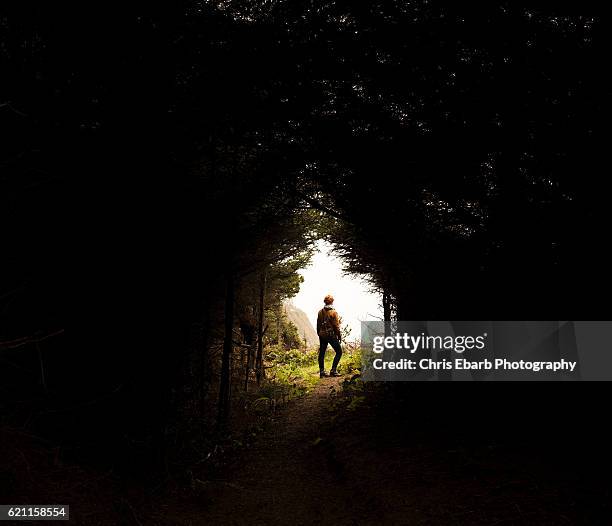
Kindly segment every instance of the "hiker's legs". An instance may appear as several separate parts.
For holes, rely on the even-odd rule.
[[[330,339],[330,343],[335,352],[335,355],[333,360],[332,367],[331,371],[336,371],[339,362],[342,355],[342,349],[339,340],[335,339],[331,340]]]
[[[325,366],[324,365],[325,354],[328,343],[328,340],[324,338],[320,337],[319,336],[320,343],[320,347],[318,357],[318,362],[320,371],[324,371]]]

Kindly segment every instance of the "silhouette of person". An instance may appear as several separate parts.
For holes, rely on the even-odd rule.
[[[319,312],[317,318],[317,332],[320,342],[318,361],[321,378],[328,376],[325,370],[324,360],[326,351],[328,344],[334,349],[335,355],[329,375],[334,377],[341,376],[337,371],[338,364],[342,355],[341,343],[340,318],[333,306],[334,299],[332,295],[328,294],[324,299],[324,307]]]

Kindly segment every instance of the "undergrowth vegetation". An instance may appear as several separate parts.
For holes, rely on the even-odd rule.
[[[306,351],[295,349],[286,350],[279,346],[275,346],[268,349],[266,357],[266,378],[257,392],[255,397],[250,399],[247,403],[253,411],[260,413],[275,409],[289,402],[306,394],[315,387],[320,380],[318,362],[318,349],[314,348]],[[344,380],[354,386],[355,381],[353,377],[359,377],[361,366],[361,354],[358,344],[344,344],[342,357],[339,367],[339,372],[348,377]],[[326,355],[325,364],[326,370],[330,370],[334,355],[333,350],[329,349]]]
[[[257,439],[277,416],[277,412],[290,403],[306,395],[315,388],[320,381],[318,363],[318,347],[307,350],[287,349],[280,345],[270,345],[265,350],[265,378],[257,389],[253,384],[247,391],[240,390],[234,394],[234,426],[221,436],[217,437],[204,449],[208,452],[200,456],[198,471],[203,478],[210,477],[212,472],[224,465],[238,451],[249,449]],[[343,354],[339,366],[339,372],[343,375],[339,385],[334,384],[330,385],[329,401],[330,421],[331,423],[341,411],[353,411],[362,406],[364,385],[361,380],[361,355],[359,345],[355,343],[343,343]],[[331,348],[326,353],[325,368],[329,371],[335,354]],[[191,477],[195,480],[199,477]]]

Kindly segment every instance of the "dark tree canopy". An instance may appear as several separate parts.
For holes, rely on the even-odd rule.
[[[270,297],[279,300],[295,291],[297,268],[307,259],[315,240],[324,237],[336,245],[350,271],[363,274],[392,301],[399,317],[406,319],[515,319],[598,318],[593,290],[609,298],[609,185],[603,168],[609,86],[606,76],[606,30],[599,12],[586,2],[568,9],[556,3],[401,1],[350,2],[314,0],[306,3],[249,1],[146,3],[79,13],[78,20],[50,2],[3,6],[0,21],[0,120],[5,139],[0,156],[0,215],[3,269],[0,285],[0,340],[49,334],[65,326],[68,281],[78,286],[70,307],[83,317],[85,329],[75,350],[58,341],[57,385],[62,397],[80,396],[114,406],[92,416],[96,429],[115,419],[131,434],[160,437],[193,347],[207,351],[220,343],[228,276],[235,281],[236,318],[257,310],[262,275],[270,271]],[[67,223],[76,227],[71,243],[65,243]]]

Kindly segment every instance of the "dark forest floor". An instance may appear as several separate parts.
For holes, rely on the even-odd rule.
[[[18,430],[0,429],[0,492],[8,503],[70,503],[73,516],[69,524],[120,526],[286,525],[397,525],[612,525],[610,430],[597,406],[575,399],[571,406],[560,401],[561,387],[520,384],[495,385],[469,384],[351,384],[343,389],[344,378],[321,380],[310,393],[271,414],[264,428],[249,444],[234,450],[213,469],[194,470],[192,481],[152,487],[109,471],[94,471],[62,462],[60,451]]]
[[[283,410],[276,420],[245,455],[223,470],[212,480],[200,481],[196,494],[166,500],[148,519],[152,524],[179,525],[229,525],[392,524],[429,525],[450,524],[515,525],[610,524],[610,483],[604,470],[598,478],[585,458],[564,456],[564,446],[545,445],[548,436],[545,431],[533,426],[510,433],[494,426],[482,425],[476,429],[467,422],[465,429],[456,424],[462,420],[442,418],[430,411],[412,413],[386,388],[344,393],[337,379],[322,380],[311,393]]]

